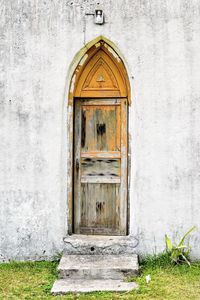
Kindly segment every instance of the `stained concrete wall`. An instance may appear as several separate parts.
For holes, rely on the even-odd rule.
[[[200,238],[199,231],[200,209],[200,141],[200,4],[199,0],[153,0],[149,1],[115,0],[39,0],[2,0],[0,10],[0,47],[1,51],[0,120],[0,260],[17,259],[32,259],[51,258],[63,249],[62,241],[67,232],[67,150],[67,104],[66,93],[69,82],[67,75],[75,54],[88,42],[101,35],[111,40],[121,51],[126,61],[132,89],[132,103],[129,109],[129,127],[131,160],[130,183],[130,233],[139,239],[138,253],[160,252],[164,249],[164,234],[167,233],[175,238],[183,233],[194,224],[198,228],[191,240],[193,258],[200,258]],[[101,26],[93,24],[93,16],[87,14],[93,12],[99,2],[105,14],[105,24]]]

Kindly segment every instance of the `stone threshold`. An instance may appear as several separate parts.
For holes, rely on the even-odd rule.
[[[136,248],[138,244],[138,239],[133,236],[112,236],[90,235],[84,235],[75,234],[64,237],[64,253],[69,254],[76,255],[80,254],[81,255],[105,255],[132,254],[136,254]]]

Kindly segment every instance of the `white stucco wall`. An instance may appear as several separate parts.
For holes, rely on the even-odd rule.
[[[67,77],[70,65],[75,55],[85,44],[101,35],[111,40],[121,51],[126,61],[132,89],[132,103],[129,110],[129,119],[131,163],[130,186],[130,233],[139,237],[138,253],[150,253],[162,251],[164,247],[164,233],[174,236],[181,235],[194,224],[198,228],[191,240],[193,258],[200,258],[200,237],[199,233],[200,207],[200,2],[196,0],[155,0],[147,1],[117,0],[87,1],[75,0],[2,0],[0,11],[0,51],[1,55],[0,118],[0,260],[51,258],[63,249],[62,239],[67,232],[67,131],[67,106],[66,91],[69,83]],[[99,2],[105,14],[105,24],[101,26],[93,24],[93,16],[84,14],[92,12]]]

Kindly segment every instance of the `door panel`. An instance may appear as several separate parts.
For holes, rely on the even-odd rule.
[[[92,106],[82,105],[82,122],[81,141],[81,145],[82,151],[107,151],[105,150],[112,151],[120,151],[120,107],[118,106],[96,105]]]
[[[107,176],[115,178],[118,177],[120,178],[120,159],[115,159],[97,158],[82,158],[81,161],[81,175],[84,176],[92,177],[96,177],[100,176],[107,177]]]
[[[119,202],[119,191],[120,187],[119,184],[101,183],[94,183],[96,184],[88,183],[81,184],[81,213],[80,228],[79,233],[84,234],[118,234],[117,225],[116,221],[120,218],[118,216]]]
[[[127,220],[127,103],[126,99],[80,99],[75,101],[75,113],[74,164],[74,233],[93,234],[122,235],[126,234]]]

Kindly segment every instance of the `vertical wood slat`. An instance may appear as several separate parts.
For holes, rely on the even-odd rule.
[[[127,232],[127,191],[128,185],[127,178],[128,180],[127,163],[128,148],[127,133],[127,100],[128,99],[125,98],[121,99],[121,196],[120,203],[121,201],[120,210],[120,229],[121,235],[125,235]]]
[[[116,136],[116,146],[118,147],[116,147],[119,152],[121,149],[121,104],[120,106],[116,106],[116,115],[117,121]]]
[[[80,197],[81,182],[80,177],[81,179],[80,160],[81,139],[81,105],[80,101],[76,101],[75,107],[74,130],[75,135],[74,138],[74,202],[74,230],[77,233],[79,233],[79,227],[81,218],[80,213],[81,215],[80,205],[79,201]]]

